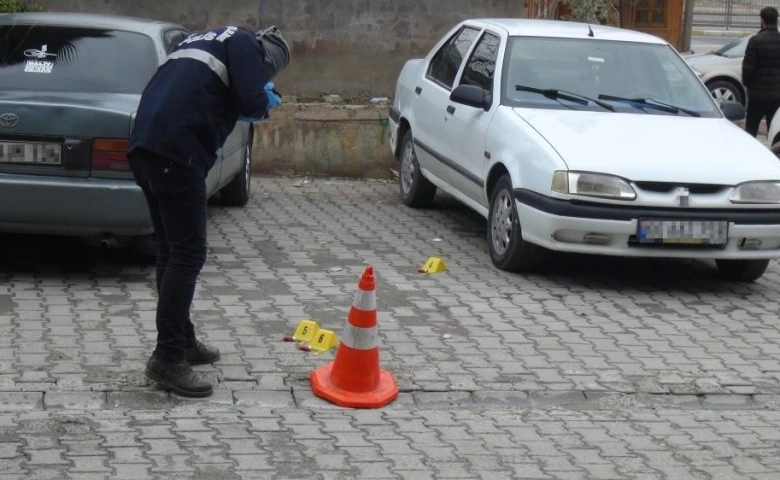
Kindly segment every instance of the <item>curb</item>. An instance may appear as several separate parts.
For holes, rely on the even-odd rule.
[[[708,36],[735,37],[739,37],[752,34],[756,32],[755,30],[750,30],[746,29],[742,30],[732,30],[712,29],[692,28],[692,36]]]

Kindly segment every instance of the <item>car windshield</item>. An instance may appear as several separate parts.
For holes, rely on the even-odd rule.
[[[153,42],[146,36],[131,32],[92,28],[36,25],[1,25],[0,30],[0,90],[26,90],[68,92],[127,93],[140,93],[157,68],[156,54]]]
[[[570,108],[586,110],[604,110],[592,102],[582,106],[554,96],[538,94],[531,89],[557,90],[569,92],[595,99],[601,96],[607,101],[620,106],[619,112],[671,115],[694,111],[700,116],[717,117],[721,115],[709,93],[682,58],[668,45],[603,40],[530,37],[510,37],[504,60],[502,102],[511,106],[542,108]],[[621,101],[605,97],[619,97],[623,99],[652,99],[678,108],[645,108],[646,104]]]
[[[751,36],[747,36],[738,39],[728,44],[713,52],[714,54],[725,57],[730,58],[737,58],[744,57],[748,41]]]

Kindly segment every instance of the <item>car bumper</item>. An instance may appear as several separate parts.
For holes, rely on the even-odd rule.
[[[394,108],[391,107],[389,111],[388,121],[389,131],[389,145],[391,149],[393,156],[397,156],[396,155],[398,144],[398,132],[400,117],[400,112]]]
[[[132,180],[112,180],[81,178],[62,178],[0,174],[0,228],[1,232],[86,236],[107,233],[123,236],[151,235],[153,228],[144,196],[140,188]]]
[[[578,204],[545,196],[524,190],[515,190],[518,217],[521,222],[524,240],[555,251],[635,257],[699,258],[716,259],[757,259],[780,258],[780,210],[704,211],[632,207],[618,207],[589,204]],[[639,244],[636,240],[638,218],[672,219],[677,220],[702,220],[717,219],[728,221],[728,240],[725,245],[715,246],[689,245],[653,245]]]

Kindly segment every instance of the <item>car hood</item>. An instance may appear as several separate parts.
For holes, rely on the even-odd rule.
[[[515,112],[540,134],[559,154],[570,170],[599,172],[612,174],[636,181],[682,181],[730,185],[751,180],[780,180],[780,162],[766,147],[725,118],[703,118],[663,115],[514,108]]]
[[[692,67],[698,70],[706,71],[708,70],[731,65],[739,65],[741,69],[742,57],[730,58],[717,55],[710,53],[698,54],[685,57],[685,61]]]

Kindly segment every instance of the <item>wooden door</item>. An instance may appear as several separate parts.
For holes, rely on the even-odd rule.
[[[677,48],[681,48],[682,32],[683,0],[621,0],[621,27],[640,31],[661,37]]]
[[[645,32],[663,38],[676,48],[680,50],[682,39],[682,21],[684,0],[620,0],[619,6],[620,16],[619,27]],[[554,0],[526,0],[525,5],[525,17],[530,18],[544,18],[567,19],[569,12],[565,6]]]

